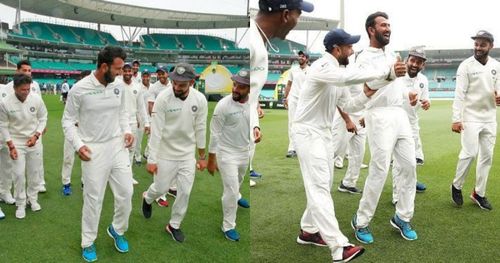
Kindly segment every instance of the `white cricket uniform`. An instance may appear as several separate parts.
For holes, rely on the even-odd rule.
[[[133,192],[131,167],[128,158],[128,151],[125,147],[124,134],[131,133],[127,111],[124,87],[121,81],[117,80],[105,86],[100,83],[92,73],[75,84],[69,93],[63,116],[62,123],[65,136],[75,149],[79,149],[83,146],[87,146],[91,150],[90,161],[81,161],[82,178],[84,183],[83,196],[82,225],[82,248],[90,246],[97,237],[98,227],[106,186],[108,182],[114,195],[114,213],[112,226],[119,235],[123,235],[128,228],[129,217],[131,210],[131,200]],[[74,126],[78,122],[78,127]]]
[[[153,164],[157,164],[157,173],[154,177],[154,181],[150,186],[145,195],[145,199],[147,203],[151,204],[154,200],[167,192],[174,177],[177,181],[177,196],[172,208],[170,224],[173,228],[179,228],[187,210],[191,190],[194,182],[196,161],[195,156],[196,148],[201,149],[205,149],[206,137],[206,123],[208,111],[206,98],[203,94],[191,87],[188,95],[185,101],[175,97],[172,87],[160,93],[155,102],[151,119],[151,132],[149,146],[150,151],[148,159],[148,163]]]
[[[149,118],[146,107],[144,103],[144,94],[141,86],[137,84],[132,80],[130,84],[123,82],[124,87],[126,95],[125,98],[126,99],[127,111],[129,115],[129,124],[131,128],[131,131],[134,136],[134,138],[138,138],[139,123],[144,119],[143,127],[150,127]],[[134,155],[137,142],[135,139],[133,143],[129,150],[129,156],[130,164],[132,165],[134,161]]]
[[[378,71],[366,69],[360,70],[354,67],[348,69],[340,67],[338,61],[330,54],[326,53],[319,59],[313,63],[308,71],[299,99],[297,108],[292,126],[293,139],[298,156],[307,199],[307,205],[301,220],[301,229],[313,234],[319,231],[323,239],[330,248],[334,261],[342,257],[343,247],[349,245],[348,240],[340,230],[335,216],[334,205],[331,194],[331,188],[333,181],[333,145],[331,130],[332,122],[337,105],[346,112],[360,111],[369,100],[363,93],[352,100],[347,90],[341,87],[371,80],[377,78],[385,78],[388,74],[390,68],[383,72],[379,67]]]
[[[460,152],[455,176],[452,184],[458,189],[462,189],[464,183],[469,170],[475,158],[477,158],[475,191],[480,196],[485,197],[487,180],[492,163],[493,152],[497,133],[496,107],[494,95],[494,90],[500,95],[500,80],[497,75],[500,74],[500,62],[489,56],[487,62],[484,66],[473,57],[470,57],[462,62],[457,71],[455,98],[453,104],[453,112],[452,123],[461,122],[463,126],[461,133],[461,142],[462,148]]]
[[[399,201],[396,205],[396,215],[405,222],[409,222],[413,218],[416,178],[416,171],[415,148],[410,124],[406,113],[402,107],[404,100],[409,96],[400,77],[394,81],[377,80],[366,83],[371,89],[379,90],[372,97],[366,108],[365,121],[371,156],[368,175],[365,184],[362,197],[359,204],[356,223],[358,227],[367,227],[374,215],[389,169],[392,156],[400,168],[397,188],[400,189]],[[357,56],[357,62],[361,65],[369,65],[376,68],[394,64],[396,60],[396,53],[387,50],[368,47]]]
[[[268,54],[266,46],[263,41],[254,19],[250,19],[249,36],[250,42],[249,46],[250,54],[250,87],[249,102],[251,110],[250,114],[252,119],[256,119],[252,115],[254,114],[258,116],[257,110],[259,103],[259,99],[260,93],[267,80],[268,72]],[[250,151],[250,170],[252,170],[252,162],[255,151],[255,146],[253,131],[253,127],[250,131],[251,141],[252,141]]]
[[[132,76],[132,81],[139,85],[142,84],[142,79],[141,72],[137,72],[137,75],[136,76]]]
[[[62,93],[66,93],[69,92],[70,88],[68,83],[66,82],[62,84],[61,87],[61,91]]]
[[[339,114],[334,117],[332,138],[333,136],[335,156],[345,155],[347,149],[349,153],[348,158],[348,167],[342,181],[343,185],[349,187],[355,187],[360,174],[361,165],[365,154],[366,134],[366,129],[360,125],[359,121],[364,115],[364,110],[356,112],[348,113],[351,120],[356,126],[357,130],[357,134],[353,133],[347,131],[346,124],[342,117]],[[358,85],[353,85],[348,88],[351,97],[355,97],[362,93],[363,93],[363,84]]]
[[[5,142],[0,132],[0,168],[1,166],[0,173],[0,195],[10,194],[11,189],[13,181],[13,176],[10,170],[10,164],[9,160],[10,158],[8,148],[3,146],[5,146]],[[5,88],[5,85],[0,84],[0,104],[8,94]]]
[[[141,162],[142,160],[142,142],[144,134],[145,124],[147,122],[149,123],[148,102],[148,97],[149,87],[144,86],[141,81],[140,85],[141,87],[141,91],[143,95],[143,99],[146,110],[147,116],[146,120],[141,118],[139,120],[139,127],[137,133],[135,148],[135,161],[137,162]]]
[[[415,157],[424,160],[424,157],[422,148],[422,144],[419,131],[420,130],[419,123],[419,119],[417,111],[421,106],[421,100],[427,100],[430,102],[428,87],[428,82],[427,77],[419,72],[416,77],[412,78],[407,74],[401,78],[401,82],[404,86],[408,92],[415,92],[417,95],[417,103],[415,106],[411,106],[408,97],[403,102],[403,108],[406,112],[408,116],[412,131],[415,147]],[[400,171],[399,167],[397,162],[394,162],[393,169],[393,203],[397,202],[399,201],[398,194],[397,183],[395,183],[399,177],[398,175]]]
[[[303,69],[299,67],[292,70],[290,70],[289,76],[289,80],[292,84],[287,98],[288,110],[288,128],[289,142],[288,151],[294,151],[292,139],[292,135],[291,128],[297,105],[298,100],[303,83],[309,67],[307,64]]]
[[[210,125],[210,136],[209,153],[216,154],[217,163],[223,184],[222,206],[223,208],[223,223],[222,225],[224,232],[236,228],[237,201],[241,198],[240,187],[247,169],[249,160],[249,152],[251,140],[250,135],[250,128],[255,126],[256,120],[250,121],[250,106],[248,102],[242,103],[233,100],[232,95],[228,95],[219,101],[214,110]]]
[[[17,161],[9,158],[10,166],[14,179],[16,206],[21,207],[25,207],[27,202],[37,203],[38,188],[40,184],[40,178],[38,174],[42,160],[41,147],[41,143],[38,139],[34,146],[30,147],[26,146],[27,141],[37,132],[41,134],[45,128],[47,121],[47,110],[41,97],[37,94],[29,94],[23,103],[13,93],[6,96],[0,104],[0,132],[5,142],[12,141],[17,151],[18,155]]]
[[[71,183],[71,176],[74,163],[75,155],[75,150],[72,145],[65,137],[64,141],[63,152],[63,162],[62,166],[61,175],[62,184],[65,185]]]
[[[172,88],[172,84],[167,78],[167,84],[165,85],[158,81],[151,85],[146,96],[148,102],[155,102],[156,99],[161,92],[165,90],[171,90]]]
[[[44,162],[43,153],[43,135],[40,135],[39,142],[41,149],[41,159],[40,166],[37,172],[38,177],[40,178],[37,180],[40,184],[37,189],[43,188],[45,184],[44,173],[44,169],[43,160]],[[41,91],[39,85],[39,83],[34,80],[33,80],[31,84],[31,88],[30,92],[32,93],[33,92],[39,95],[40,96],[42,96]],[[14,94],[14,92],[13,81],[10,81],[10,82],[6,84],[4,88],[6,93],[9,94]]]

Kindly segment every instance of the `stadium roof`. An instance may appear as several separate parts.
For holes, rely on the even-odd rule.
[[[42,15],[85,22],[124,26],[158,28],[179,29],[203,29],[240,28],[248,26],[248,17],[243,15],[212,14],[187,12],[172,10],[148,8],[130,5],[115,3],[99,0],[22,0],[21,5],[22,10]],[[19,4],[19,0],[0,0],[0,2],[13,8],[17,8]]]
[[[309,17],[304,13],[303,12],[301,16],[300,16],[298,24],[294,28],[293,30],[309,30],[328,31],[334,28],[338,28],[339,20],[320,18],[313,17]],[[251,17],[255,17],[258,11],[258,9],[251,8],[250,11],[250,15]]]

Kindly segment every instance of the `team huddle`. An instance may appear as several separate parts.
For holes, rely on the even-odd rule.
[[[208,108],[205,96],[193,87],[197,75],[192,65],[185,63],[177,63],[169,74],[165,67],[158,68],[158,84],[149,87],[149,72],[145,71],[139,76],[132,71],[133,65],[125,63],[126,54],[121,47],[107,46],[98,55],[97,69],[77,82],[68,93],[62,120],[62,125],[65,137],[65,149],[62,178],[64,195],[71,195],[71,171],[75,153],[81,158],[83,197],[81,245],[83,259],[89,262],[98,260],[94,242],[97,236],[98,227],[106,185],[109,184],[114,196],[114,217],[107,229],[108,235],[113,238],[115,247],[121,254],[129,251],[128,242],[124,235],[128,228],[134,181],[131,167],[134,162],[142,163],[142,155],[137,142],[142,141],[142,134],[149,134],[147,149],[147,171],[153,175],[153,182],[143,194],[142,212],[145,218],[152,217],[152,203],[158,198],[170,191],[175,193],[176,198],[172,208],[171,218],[165,229],[177,243],[185,241],[180,225],[186,213],[196,170],[208,169],[209,173],[220,172],[224,188],[222,197],[223,215],[222,232],[226,238],[236,242],[241,238],[236,228],[237,207],[249,208],[249,201],[242,197],[239,190],[249,163],[250,144],[260,141],[258,121],[251,118],[249,102],[250,84],[250,72],[244,68],[232,77],[233,85],[232,94],[225,97],[217,104],[210,125],[210,140],[208,154],[205,150]],[[37,200],[38,192],[44,191],[41,138],[44,133],[47,120],[47,109],[29,74],[20,72],[14,75],[12,83],[2,88],[0,109],[2,148],[1,198],[5,203],[17,205],[16,218],[24,219],[27,204],[34,212],[42,209]],[[10,192],[14,182],[14,198]]]
[[[359,205],[351,220],[354,235],[359,242],[366,244],[374,243],[375,239],[369,226],[374,216],[389,170],[392,165],[393,185],[392,201],[396,211],[389,221],[405,240],[417,240],[418,236],[411,223],[414,214],[415,192],[425,192],[425,184],[417,182],[416,166],[425,164],[420,135],[418,109],[429,110],[431,105],[429,95],[427,78],[421,73],[427,59],[422,46],[411,48],[405,60],[398,54],[385,48],[390,42],[391,31],[388,14],[377,11],[366,18],[365,28],[369,38],[369,46],[354,55],[352,46],[360,40],[360,35],[351,35],[342,29],[334,29],[327,33],[324,39],[325,54],[308,67],[309,54],[302,51],[297,54],[299,67],[291,70],[285,93],[285,105],[288,109],[289,133],[290,142],[286,158],[298,157],[306,194],[307,204],[300,222],[300,232],[297,238],[299,244],[330,247],[333,262],[347,262],[363,254],[365,247],[352,245],[342,232],[336,219],[331,191],[333,180],[335,158],[348,154],[349,166],[337,190],[343,192],[362,195]],[[474,37],[474,55],[460,64],[457,74],[457,84],[453,106],[452,132],[462,133],[462,145],[455,177],[451,185],[451,198],[457,206],[463,205],[462,190],[465,179],[474,159],[478,158],[475,187],[470,197],[481,209],[492,210],[491,206],[486,197],[486,182],[492,162],[493,149],[496,136],[496,107],[500,105],[500,82],[497,77],[500,64],[488,54],[494,43],[493,35],[481,29]],[[312,4],[299,0],[282,1],[286,4],[262,0],[258,2],[260,10],[252,24],[260,34],[253,45],[256,55],[251,55],[252,92],[259,90],[268,73],[259,69],[267,69],[267,60],[259,57],[267,56],[267,50],[258,46],[268,44],[274,50],[269,39],[275,37],[284,38],[290,29],[294,27],[301,11],[312,12]],[[365,151],[365,140],[370,148],[369,171],[362,190],[356,187]]]

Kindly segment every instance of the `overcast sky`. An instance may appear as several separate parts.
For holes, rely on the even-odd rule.
[[[417,1],[393,0],[345,0],[346,30],[353,34],[360,34],[362,37],[355,49],[360,49],[368,44],[364,24],[366,17],[376,11],[383,11],[389,14],[392,30],[392,35],[389,47],[393,49],[406,49],[415,45],[425,45],[429,49],[441,49],[472,48],[473,43],[470,37],[482,28],[488,30],[500,40],[500,23],[498,18],[500,11],[496,0],[462,1],[454,0],[421,0]],[[109,0],[118,2],[150,7],[172,9],[186,11],[246,15],[247,0],[149,0],[145,1],[135,0]],[[310,0],[316,7],[312,13],[303,13],[303,15],[311,16],[320,18],[339,19],[339,0]],[[309,36],[310,46],[313,51],[319,52],[323,50],[322,42],[325,32],[318,34],[312,31]],[[16,10],[0,4],[0,20],[13,24]],[[294,31],[289,35],[289,39],[306,44],[305,31]],[[210,33],[221,34],[228,38],[234,38],[234,30],[217,30]],[[121,40],[121,32],[115,28],[103,26],[103,28],[113,33],[117,38]],[[250,0],[250,7],[258,8],[258,0]],[[23,11],[23,18],[40,17]],[[55,19],[45,17],[49,22]],[[240,37],[244,30],[239,30]]]

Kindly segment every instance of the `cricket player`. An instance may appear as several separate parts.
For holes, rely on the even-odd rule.
[[[454,179],[451,188],[452,198],[456,205],[463,206],[462,189],[467,175],[475,158],[477,159],[475,186],[470,197],[481,209],[492,210],[492,206],[486,197],[486,187],[489,173],[492,163],[497,131],[496,109],[500,104],[500,80],[497,76],[500,72],[500,63],[489,55],[489,51],[493,48],[494,40],[493,35],[487,31],[481,30],[472,38],[474,42],[474,55],[462,62],[457,71],[455,98],[453,104],[452,131],[461,134],[461,149]]]
[[[152,214],[152,208],[151,203],[158,197],[167,192],[173,179],[177,179],[177,196],[172,208],[171,218],[165,229],[176,242],[184,242],[184,235],[181,229],[181,223],[187,211],[190,193],[195,179],[195,169],[204,170],[207,165],[205,152],[206,134],[206,123],[208,111],[206,98],[203,94],[193,88],[196,74],[192,65],[184,63],[178,63],[170,76],[172,82],[172,87],[164,91],[156,98],[151,117],[151,133],[149,145],[150,151],[147,167],[148,172],[154,175],[154,181],[143,195],[142,211],[145,218],[150,218]],[[195,157],[196,147],[198,152],[198,161]]]
[[[410,99],[412,106],[416,101],[416,94],[407,92],[399,78],[394,81],[384,80],[369,81],[364,84],[377,92],[366,105],[365,121],[367,130],[367,135],[371,156],[368,173],[358,209],[351,222],[356,237],[360,242],[368,244],[374,242],[373,236],[368,226],[374,215],[389,169],[392,156],[400,168],[397,188],[400,192],[395,214],[390,221],[391,225],[399,230],[403,238],[407,240],[417,240],[417,234],[410,224],[414,210],[414,205],[416,178],[416,166],[414,142],[410,124],[406,113],[402,107],[404,100]],[[390,42],[391,28],[387,14],[383,12],[377,12],[368,16],[365,26],[370,42],[370,46],[362,51],[356,59],[356,63],[363,67],[383,68],[388,63],[397,63],[402,65],[403,77],[406,72],[406,66],[396,54],[386,49],[386,45]]]
[[[125,89],[126,94],[125,98],[126,98],[127,111],[129,115],[129,124],[131,128],[131,131],[135,138],[137,138],[137,132],[139,127],[143,126],[146,131],[149,132],[149,117],[146,111],[146,107],[144,103],[144,94],[142,90],[140,85],[136,83],[133,79],[132,65],[126,63],[123,68],[123,82]],[[136,145],[136,139],[129,150],[129,156],[130,164],[132,165],[134,161],[134,153]],[[138,185],[138,181],[133,178],[133,183]],[[139,124],[140,120],[144,120],[144,123],[141,125]]]
[[[333,145],[331,130],[332,122],[337,106],[346,112],[355,112],[361,110],[375,92],[365,87],[364,92],[351,100],[346,86],[378,79],[391,79],[395,78],[399,63],[388,62],[382,67],[344,68],[349,62],[348,58],[353,52],[351,45],[359,41],[360,35],[353,36],[341,29],[335,29],[326,34],[324,41],[326,53],[311,65],[298,101],[298,106],[292,126],[293,138],[299,161],[307,199],[307,205],[301,220],[301,231],[297,239],[298,244],[309,244],[329,247],[334,261],[347,262],[364,253],[364,248],[349,244],[347,239],[340,230],[335,215],[331,191],[333,180]]]
[[[240,187],[243,181],[249,162],[250,132],[251,129],[257,141],[260,141],[260,128],[257,126],[258,120],[250,120],[250,107],[248,100],[250,89],[250,73],[248,69],[242,69],[232,77],[233,83],[232,96],[227,96],[217,103],[211,120],[210,129],[210,137],[208,166],[207,166],[209,173],[213,174],[218,167],[223,184],[222,208],[223,206],[223,218],[222,231],[227,239],[233,241],[238,241],[241,235],[235,230],[236,224],[237,205],[249,207],[247,200],[242,198],[240,191]]]
[[[40,137],[47,123],[47,111],[44,103],[41,97],[35,93],[31,93],[31,84],[32,80],[30,76],[20,73],[16,73],[13,78],[13,83],[14,93],[6,96],[2,101],[0,105],[0,133],[8,148],[10,157],[10,168],[14,178],[16,210],[16,218],[21,219],[25,218],[26,214],[25,210],[27,204],[30,204],[32,211],[38,211],[42,209],[38,201],[38,188],[40,184],[40,178],[38,172],[42,161],[41,146],[39,142]]]
[[[259,99],[260,93],[267,79],[268,71],[268,54],[266,44],[275,51],[279,51],[271,44],[270,39],[275,38],[285,39],[289,32],[295,27],[302,12],[312,12],[314,8],[313,4],[300,0],[259,0],[259,10],[255,18],[250,20],[249,34],[250,36],[250,55],[251,89],[249,103],[252,109],[251,114],[255,114],[261,118],[265,115],[260,108]],[[255,144],[252,144],[250,151],[250,178],[259,178],[262,176],[253,170],[252,163],[255,152]],[[250,187],[256,184],[254,180],[250,180]]]
[[[424,161],[424,157],[422,147],[422,143],[420,137],[420,130],[418,113],[417,112],[419,108],[427,111],[430,107],[430,102],[427,77],[419,72],[425,67],[426,56],[423,47],[414,47],[409,50],[409,54],[406,63],[407,69],[407,73],[401,80],[409,91],[417,94],[417,101],[415,106],[410,105],[410,100],[404,100],[403,107],[408,116],[410,123],[415,146],[416,164],[419,165],[423,165]],[[393,183],[393,197],[392,201],[395,205],[398,201],[398,194],[397,183]],[[399,168],[398,163],[394,161],[393,168],[393,182],[398,179]],[[426,188],[425,184],[421,183],[417,181],[416,188],[417,193],[425,192]]]
[[[5,142],[0,132],[0,167],[3,169],[0,169],[0,201],[11,205],[15,203],[15,199],[12,195],[11,190],[13,182],[13,176],[10,170],[10,157],[8,149],[5,144]],[[0,103],[9,94],[6,90],[6,86],[0,84]]]
[[[304,82],[307,71],[309,67],[309,55],[303,51],[298,51],[298,59],[299,67],[289,71],[289,79],[285,91],[285,104],[288,111],[288,131],[289,143],[288,150],[286,156],[287,158],[291,158],[296,157],[296,152],[293,147],[291,132],[291,126],[297,105],[298,97],[299,97],[302,84]]]
[[[134,60],[132,63],[132,80],[138,84],[140,84],[142,83],[142,79],[140,69],[140,64],[139,60]]]
[[[135,162],[138,166],[142,164],[142,142],[144,134],[149,135],[149,128],[147,132],[144,126],[146,122],[149,122],[149,112],[147,112],[147,120],[142,120],[139,115],[139,126],[137,130],[136,144],[135,149]],[[148,108],[148,100],[150,81],[150,72],[146,69],[142,71],[141,78],[142,80],[140,86],[142,87],[141,91],[144,95],[143,94],[144,100],[144,105]]]
[[[115,79],[121,72],[127,55],[122,48],[114,46],[108,46],[99,52],[97,60],[97,69],[88,76],[75,84],[69,93],[63,116],[62,123],[66,138],[73,145],[82,161],[81,167],[84,186],[83,193],[82,226],[81,242],[83,259],[89,262],[97,260],[97,255],[94,242],[97,236],[99,222],[103,200],[107,184],[109,184],[114,196],[114,214],[112,222],[107,229],[108,235],[114,239],[115,248],[121,253],[129,252],[129,246],[124,234],[128,228],[129,217],[131,210],[131,200],[133,192],[132,175],[127,148],[131,146],[134,139],[129,124],[129,117],[126,105],[126,94],[123,83]],[[78,127],[74,126],[78,122]]]

